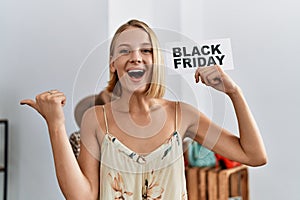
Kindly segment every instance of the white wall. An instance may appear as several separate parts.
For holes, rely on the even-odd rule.
[[[228,72],[242,88],[260,127],[264,138],[269,156],[269,165],[260,168],[250,169],[251,199],[300,199],[300,194],[295,190],[300,183],[300,172],[295,170],[300,160],[295,151],[299,138],[297,126],[300,110],[296,103],[300,103],[299,87],[297,76],[300,72],[297,62],[300,42],[298,35],[300,35],[298,2],[292,0],[284,1],[258,1],[244,2],[215,0],[211,1],[187,0],[142,1],[134,0],[123,1],[119,0],[73,2],[68,0],[58,1],[12,1],[1,2],[0,8],[0,118],[10,119],[9,199],[15,200],[32,199],[63,199],[57,184],[46,126],[38,115],[31,110],[17,105],[21,98],[32,98],[41,91],[58,88],[66,93],[68,100],[65,110],[67,118],[67,130],[71,132],[77,129],[73,119],[73,105],[82,97],[98,90],[105,83],[107,62],[105,48],[109,37],[119,25],[132,18],[142,19],[155,28],[171,30],[192,38],[201,39],[230,37],[232,42],[235,69]],[[231,104],[226,98],[223,111],[219,116],[211,115],[233,132],[236,128]],[[177,81],[177,77],[168,77],[168,83],[180,94],[180,98],[195,104],[194,99],[187,97],[187,91],[191,88],[179,87],[184,81]],[[200,96],[201,100],[200,107],[210,114],[211,110],[204,107],[210,104],[209,96]],[[199,93],[206,90],[199,86]]]
[[[299,24],[300,14],[298,10],[300,3],[292,0],[284,1],[238,1],[230,0],[224,1],[220,0],[204,1],[189,0],[182,3],[182,33],[193,38],[199,37],[205,39],[230,37],[232,42],[233,54],[235,69],[228,72],[241,87],[255,116],[261,130],[266,146],[269,158],[269,162],[266,166],[258,168],[250,168],[250,185],[251,199],[258,200],[300,199],[300,195],[297,189],[300,184],[300,173],[297,167],[300,163],[300,159],[296,152],[300,137],[298,128],[300,111],[299,107],[300,97],[299,91],[300,87],[297,78],[300,72],[298,57],[300,50],[300,28]],[[224,127],[233,130],[237,129],[231,104],[226,100],[225,107],[226,111],[225,115],[215,116],[220,122],[224,121]]]
[[[67,106],[65,108],[67,128],[69,132],[76,130],[72,112],[72,96],[73,86],[77,72],[84,59],[93,48],[107,38],[108,31],[107,14],[107,2],[91,0],[85,1],[71,1],[67,0],[57,1],[13,1],[1,1],[0,10],[0,83],[0,117],[9,119],[10,124],[9,163],[9,186],[8,197],[12,200],[34,200],[41,199],[46,200],[63,199],[56,180],[50,145],[46,127],[42,119],[32,110],[27,107],[21,107],[18,102],[23,98],[34,98],[37,93],[50,89],[57,88],[65,92],[68,98]],[[90,85],[91,80],[87,79],[80,83]],[[97,66],[99,71],[102,66]],[[92,87],[86,89],[92,91]],[[0,194],[2,198],[2,189]]]

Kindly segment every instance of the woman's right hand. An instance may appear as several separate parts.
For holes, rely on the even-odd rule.
[[[22,105],[27,105],[31,107],[40,113],[45,119],[48,125],[60,126],[64,124],[65,121],[64,114],[62,107],[66,104],[66,99],[65,94],[57,90],[49,90],[51,91],[44,92],[36,96],[35,101],[31,99],[25,99],[20,101],[21,106]]]

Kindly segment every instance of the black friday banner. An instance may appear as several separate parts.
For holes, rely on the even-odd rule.
[[[205,40],[196,42],[187,41],[189,42],[171,42],[166,44],[165,49],[166,66],[171,69],[170,72],[173,73],[185,74],[186,73],[194,73],[197,67],[212,66],[217,65],[221,66],[225,70],[230,70],[234,69],[232,53],[231,42],[229,38],[223,39]]]

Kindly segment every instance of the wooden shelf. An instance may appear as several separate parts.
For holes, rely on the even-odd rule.
[[[0,166],[0,172],[4,171],[6,169],[2,166]]]
[[[214,167],[186,167],[186,171],[187,187],[188,192],[189,200],[227,200],[231,197],[239,197],[245,200],[249,200],[248,175],[248,167],[242,165],[229,169],[222,169]]]

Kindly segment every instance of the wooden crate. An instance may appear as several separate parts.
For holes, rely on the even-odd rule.
[[[207,200],[218,200],[219,192],[218,188],[219,182],[218,175],[221,170],[220,168],[212,168],[212,169],[208,171],[208,182],[207,180],[208,188],[208,196]],[[207,199],[202,199],[205,200]]]
[[[249,194],[248,173],[248,169],[246,166],[242,165],[231,169],[220,170],[218,177],[219,183],[218,187],[219,193],[219,200],[228,200],[229,197],[235,197],[240,196],[244,200],[249,200]]]
[[[202,168],[194,167],[190,168],[186,168],[187,187],[189,200],[227,200],[231,197],[241,196],[243,200],[249,200],[248,175],[248,168],[242,165],[231,169],[227,169],[221,170],[220,168],[208,167]]]
[[[207,172],[212,168],[210,167],[205,167],[201,168],[195,167],[191,167],[193,168],[188,168],[186,171],[187,186],[188,192],[189,200],[196,200],[203,199],[207,199],[208,188],[207,185],[207,177],[208,173]]]
[[[207,184],[208,180],[208,171],[212,168],[210,167],[204,167],[206,168],[201,168],[199,171],[199,175],[200,181],[199,185],[200,185],[199,189],[200,191],[199,190],[198,200],[201,199],[208,199],[208,188]]]

